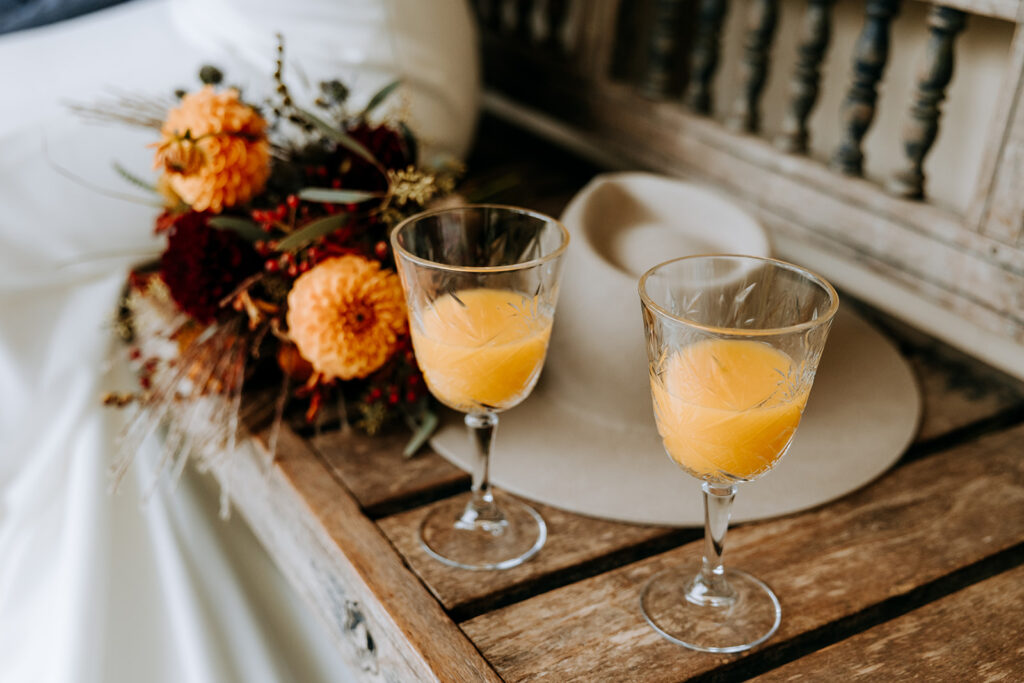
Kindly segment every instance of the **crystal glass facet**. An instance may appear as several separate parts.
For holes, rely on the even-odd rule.
[[[557,299],[563,256],[568,244],[568,231],[556,220],[529,210],[494,205],[474,205],[430,211],[407,219],[394,230],[392,241],[407,300],[413,346],[429,390],[440,402],[464,414],[476,457],[471,492],[438,505],[422,523],[419,540],[426,551],[441,562],[465,569],[508,569],[536,554],[546,539],[546,525],[538,513],[520,501],[492,492],[488,479],[489,457],[500,413],[521,403],[535,386],[545,359]]]
[[[654,267],[641,278],[639,285],[646,337],[654,414],[667,455],[683,470],[702,481],[705,510],[705,542],[702,563],[696,575],[673,569],[654,576],[641,593],[641,606],[646,619],[664,638],[697,650],[728,653],[742,651],[762,643],[777,630],[782,615],[779,601],[767,585],[745,572],[725,569],[721,558],[737,484],[756,479],[770,470],[788,450],[801,418],[839,300],[834,288],[824,279],[802,268],[780,261],[749,256],[711,255],[680,258]]]

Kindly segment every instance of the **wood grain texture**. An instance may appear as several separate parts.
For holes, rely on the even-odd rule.
[[[336,430],[311,437],[308,442],[321,456],[333,475],[350,491],[363,510],[372,516],[387,513],[430,496],[437,491],[450,492],[469,486],[469,475],[426,447],[413,458],[403,458],[402,451],[410,436],[403,429],[391,434],[369,437],[351,430],[346,433]]]
[[[450,568],[429,557],[420,547],[417,534],[420,522],[433,509],[433,505],[379,520],[379,527],[447,610],[458,611],[474,603],[499,601],[508,593],[520,591],[543,578],[597,561],[605,557],[678,536],[680,532],[667,527],[631,525],[581,516],[536,503],[531,503],[543,517],[548,527],[548,538],[543,549],[531,560],[513,569],[495,572],[477,572]]]
[[[1020,426],[901,467],[872,485],[821,509],[772,521],[744,526],[730,532],[725,564],[746,569],[775,588],[783,607],[782,625],[768,645],[781,643],[910,591],[1024,541],[1024,426]],[[660,638],[644,621],[638,609],[640,588],[655,572],[676,566],[687,573],[696,569],[702,543],[695,542],[681,548],[481,616],[462,624],[462,628],[505,680],[610,681],[677,681],[715,668],[740,656],[720,657],[685,650]]]
[[[249,442],[257,447],[238,451],[232,458],[220,460],[214,474],[234,495],[234,502],[284,574],[324,620],[347,662],[361,672],[361,681],[498,681],[494,672],[403,563],[376,526],[362,514],[350,494],[329,475],[320,459],[286,427],[281,433],[276,464],[266,472],[267,457],[256,440]]]
[[[836,644],[753,679],[762,683],[818,680],[838,675],[841,680],[1012,681],[1024,680],[1024,571],[1024,567],[1017,567]]]

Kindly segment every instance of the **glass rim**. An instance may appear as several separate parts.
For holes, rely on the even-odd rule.
[[[701,254],[679,257],[662,262],[650,268],[643,274],[638,282],[639,295],[644,306],[669,319],[711,333],[721,335],[762,337],[788,334],[818,327],[832,320],[839,308],[839,295],[829,281],[812,270],[776,258],[737,254],[724,254]],[[646,282],[658,269],[681,261],[711,258],[724,258],[754,261],[781,267],[800,273],[821,287],[829,294],[831,305],[825,314],[815,319],[784,327],[755,329],[722,327],[703,323],[672,313],[654,301],[646,292]]]
[[[399,223],[391,233],[390,239],[394,253],[422,266],[455,272],[476,273],[495,273],[515,271],[537,266],[556,259],[566,251],[570,240],[570,232],[560,220],[538,211],[510,205],[487,203],[478,203],[427,210],[410,216]],[[461,266],[445,264],[415,255],[398,243],[398,235],[408,224],[440,214],[451,213],[468,209],[494,209],[529,216],[557,226],[563,238],[559,247],[549,254],[533,259],[513,264],[497,266]]]

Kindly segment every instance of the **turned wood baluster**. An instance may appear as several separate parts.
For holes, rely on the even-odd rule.
[[[778,15],[778,0],[753,0],[749,6],[748,21],[741,72],[742,91],[734,102],[732,114],[728,121],[728,126],[734,130],[746,132],[757,132],[760,127],[760,99],[766,82],[769,62],[769,55]]]
[[[867,0],[865,23],[854,49],[852,82],[842,107],[841,115],[843,131],[840,143],[833,157],[831,165],[834,169],[848,175],[863,176],[863,155],[861,143],[874,117],[877,94],[877,85],[881,78],[888,58],[891,20],[898,14],[900,0]]]
[[[533,0],[516,0],[516,31],[521,38],[528,42],[533,42],[535,38],[533,27],[533,16],[534,4]]]
[[[641,91],[652,97],[664,96],[668,91],[677,66],[677,57],[681,38],[680,29],[680,22],[685,5],[683,0],[654,0],[651,18],[651,28],[647,46],[648,56],[647,67],[640,84]]]
[[[546,41],[549,47],[558,50],[564,50],[565,46],[563,40],[563,30],[568,17],[570,5],[570,0],[548,0],[547,4],[546,13],[547,34]]]
[[[792,153],[806,153],[809,145],[808,118],[816,102],[819,93],[820,67],[831,38],[832,8],[836,0],[808,0],[807,9],[804,17],[803,38],[798,48],[798,56],[790,87],[791,103],[782,125],[782,131],[775,141],[776,146],[784,151]]]
[[[718,65],[720,48],[720,33],[728,7],[728,0],[701,0],[694,45],[690,57],[690,79],[684,99],[691,108],[700,113],[709,114],[712,109],[711,82]]]
[[[482,27],[492,30],[500,30],[502,25],[502,20],[503,0],[476,0],[475,4],[480,23]]]
[[[966,26],[966,14],[960,10],[934,5],[929,14],[930,37],[919,73],[917,86],[904,128],[904,144],[908,165],[890,180],[888,188],[891,193],[907,198],[924,198],[924,183],[923,162],[937,137],[940,114],[940,104],[945,98],[945,90],[951,79],[954,67],[954,39]]]

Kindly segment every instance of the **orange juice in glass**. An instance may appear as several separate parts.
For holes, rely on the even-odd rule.
[[[477,205],[431,211],[409,218],[393,230],[392,242],[408,305],[413,346],[429,390],[439,401],[464,414],[475,455],[472,489],[466,496],[453,498],[436,505],[420,525],[420,545],[439,562],[464,569],[487,570],[512,568],[533,556],[545,543],[547,528],[539,513],[519,500],[493,492],[489,483],[489,458],[499,414],[523,401],[534,388],[544,363],[558,291],[562,260],[568,243],[568,233],[562,224],[542,214],[512,207]]]
[[[411,332],[415,352],[429,389],[436,398],[453,409],[467,413],[478,411],[500,411],[516,405],[528,395],[538,379],[545,358],[553,317],[536,298],[512,291],[500,289],[475,288],[443,295],[432,303],[412,325]]]
[[[670,457],[693,476],[704,479],[750,480],[769,470],[788,448],[798,426],[808,395],[808,389],[796,381],[797,366],[786,353],[762,342],[731,339],[708,339],[673,351],[667,361],[652,367],[651,384],[656,422],[666,450]]]
[[[776,631],[781,619],[781,604],[768,586],[747,573],[723,567],[722,554],[737,483],[753,480],[767,473],[787,451],[801,419],[839,298],[829,283],[811,272],[777,260],[743,256],[709,255],[681,258],[655,266],[641,278],[639,286],[646,337],[654,415],[666,452],[683,470],[702,481],[705,515],[705,544],[700,569],[695,575],[668,570],[653,577],[641,592],[641,609],[648,623],[665,638],[696,650],[727,653],[743,651],[762,643]]]

